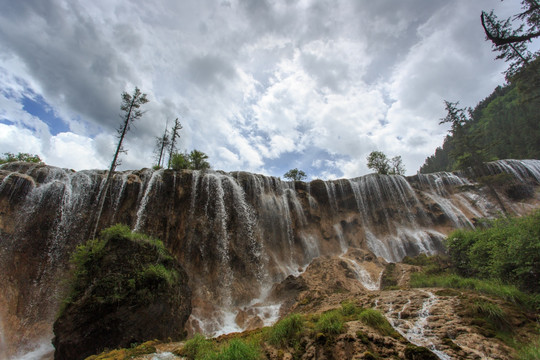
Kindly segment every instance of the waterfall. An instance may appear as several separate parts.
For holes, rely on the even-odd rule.
[[[244,172],[145,170],[116,173],[106,201],[100,226],[123,222],[142,232],[162,239],[187,270],[196,297],[192,321],[210,334],[233,328],[242,329],[233,315],[245,310],[266,324],[272,321],[279,305],[267,302],[266,296],[272,286],[290,275],[298,275],[317,256],[337,256],[357,247],[394,262],[420,253],[435,254],[443,249],[442,240],[453,229],[473,226],[473,218],[498,216],[499,205],[480,186],[460,173],[442,173],[412,176],[368,175],[356,178],[327,181],[315,180],[309,183],[282,181],[278,178]],[[14,163],[0,166],[0,264],[3,269],[17,269],[16,283],[8,281],[10,273],[0,273],[0,301],[6,301],[11,286],[26,289],[15,299],[22,310],[17,316],[20,337],[0,339],[3,343],[23,343],[51,335],[46,329],[23,335],[23,328],[47,329],[43,325],[53,321],[61,295],[61,280],[67,275],[69,256],[75,247],[87,239],[106,171],[75,171],[43,165]],[[540,160],[505,160],[485,165],[491,174],[509,173],[517,180],[529,184],[540,184]],[[363,264],[345,257],[348,265],[365,287],[375,289],[378,285],[374,275],[363,268]],[[532,201],[523,200],[522,205],[510,208],[518,214],[532,209]],[[14,254],[25,254],[16,260]]]

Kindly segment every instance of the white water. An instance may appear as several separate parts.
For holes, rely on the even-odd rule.
[[[138,207],[136,221],[133,230],[137,232],[141,230],[141,227],[146,218],[147,213],[146,208],[149,202],[150,194],[153,189],[155,183],[160,179],[162,174],[164,170],[163,169],[153,172],[148,183],[145,188],[144,193]],[[141,185],[141,189],[143,188]]]
[[[437,349],[434,342],[437,338],[431,331],[429,328],[428,320],[431,315],[431,308],[437,303],[438,299],[436,295],[429,291],[422,291],[428,296],[424,301],[421,308],[417,314],[417,320],[411,323],[409,320],[402,320],[401,315],[405,309],[411,304],[411,300],[407,301],[399,312],[397,320],[392,318],[391,314],[393,309],[391,304],[386,315],[393,327],[403,336],[412,343],[418,346],[427,347],[442,360],[451,360],[451,357],[445,353]]]
[[[48,359],[52,358],[54,352],[54,348],[51,343],[51,339],[44,339],[37,343],[37,346],[30,350],[19,353],[14,356],[9,360],[35,360]]]
[[[214,306],[233,313],[235,308],[250,305],[249,299],[240,304],[234,291],[234,284],[241,288],[245,279],[256,284],[250,296],[261,298],[264,289],[292,274],[297,276],[317,256],[343,253],[364,240],[370,250],[389,261],[398,261],[407,255],[419,253],[435,254],[444,235],[434,231],[430,205],[435,204],[442,210],[442,227],[472,227],[468,217],[489,216],[495,206],[472,190],[464,192],[458,187],[472,183],[457,174],[443,173],[411,177],[370,175],[355,179],[328,181],[306,185],[307,194],[294,188],[294,184],[262,175],[242,173],[201,172],[179,173],[179,179],[192,173],[191,188],[183,189],[191,198],[186,199],[185,213],[178,215],[186,223],[187,234],[172,239],[182,255],[192,250],[183,260],[190,273],[200,284],[207,284],[211,276],[218,275],[217,286],[207,287],[199,293]],[[48,167],[31,167],[23,171],[34,180],[19,182],[30,186],[27,196],[20,201],[20,218],[37,218],[37,213],[58,206],[57,218],[44,226],[51,229],[43,240],[47,244],[48,260],[41,265],[39,274],[47,274],[58,267],[58,259],[65,258],[67,246],[84,240],[85,226],[78,219],[90,217],[93,205],[90,195],[94,198],[103,181],[103,172],[91,171],[76,172]],[[149,230],[151,216],[164,216],[150,212],[157,207],[153,195],[165,191],[160,188],[165,171],[146,171],[118,173],[111,194],[111,220],[128,218],[138,231]],[[540,160],[508,160],[489,164],[494,173],[503,171],[527,181],[540,181]],[[125,209],[123,196],[128,177],[133,175],[141,178],[136,209],[126,209],[128,213],[116,214],[121,209]],[[39,318],[38,310],[44,298],[52,298],[56,289],[44,287],[35,282],[31,301],[33,309],[25,309],[29,318]],[[355,268],[359,279],[363,277],[367,287],[375,288],[377,279],[364,277],[362,271]],[[16,194],[17,183],[7,190],[6,185],[12,174],[8,174],[0,186],[0,193],[10,191]],[[222,327],[230,326],[230,316],[218,321],[210,315],[204,321],[217,321]],[[15,245],[20,239],[14,236],[7,241]],[[322,227],[330,225],[329,229],[317,229],[319,220]],[[325,230],[334,241],[327,242]],[[322,191],[315,191],[315,184],[322,187]]]
[[[350,265],[358,281],[368,290],[373,291],[380,290],[380,275],[377,280],[373,280],[372,276],[357,262],[353,259],[348,258],[343,256],[340,256],[341,259],[345,261]]]

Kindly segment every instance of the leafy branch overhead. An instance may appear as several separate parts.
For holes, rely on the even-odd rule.
[[[521,0],[523,12],[505,20],[501,20],[494,14],[493,10],[488,13],[483,10],[481,14],[481,23],[485,33],[486,39],[492,42],[494,50],[500,52],[496,59],[503,59],[511,63],[506,75],[513,75],[518,69],[527,64],[532,60],[534,56],[528,49],[527,45],[533,39],[540,37],[540,2],[537,0]],[[518,23],[516,27],[515,23]]]

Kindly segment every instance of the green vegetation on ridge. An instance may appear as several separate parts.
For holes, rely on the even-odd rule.
[[[420,170],[423,174],[440,171],[452,171],[461,168],[460,164],[466,164],[468,157],[472,156],[471,149],[463,146],[465,140],[470,139],[469,143],[474,145],[474,149],[482,151],[485,160],[510,159],[540,159],[540,102],[536,100],[540,95],[540,89],[537,85],[540,81],[540,57],[537,57],[517,74],[511,78],[509,84],[495,89],[492,94],[482,101],[473,109],[461,109],[465,117],[461,127],[446,137],[442,146],[436,149],[434,155],[428,157]]]

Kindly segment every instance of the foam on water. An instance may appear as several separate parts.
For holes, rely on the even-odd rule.
[[[9,360],[37,360],[48,359],[52,358],[54,352],[54,348],[51,343],[50,339],[43,340],[38,342],[36,346],[28,351],[20,352]]]

